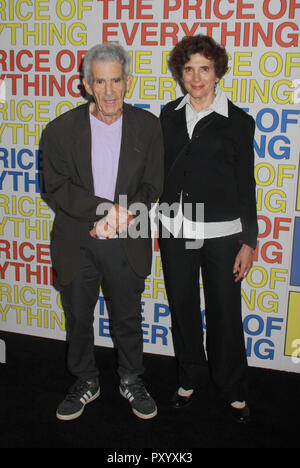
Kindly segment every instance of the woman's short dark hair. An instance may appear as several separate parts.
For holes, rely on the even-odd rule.
[[[219,79],[224,76],[228,69],[228,57],[225,48],[217,43],[214,39],[209,36],[199,35],[194,36],[187,36],[177,43],[171,52],[169,59],[169,67],[173,76],[177,81],[181,81],[183,68],[186,63],[190,60],[191,55],[198,53],[213,61],[216,75]]]

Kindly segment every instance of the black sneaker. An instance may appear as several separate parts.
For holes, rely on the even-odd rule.
[[[156,405],[154,401],[147,391],[142,381],[139,379],[132,383],[124,382],[120,382],[120,393],[124,398],[128,399],[131,404],[133,413],[137,416],[143,419],[149,419],[155,417],[157,414],[157,409]]]
[[[83,413],[85,405],[91,402],[97,398],[100,394],[100,389],[98,379],[92,380],[89,384],[88,381],[78,380],[71,386],[67,395],[65,399],[59,404],[56,414],[57,418],[61,420],[71,420],[79,417]]]

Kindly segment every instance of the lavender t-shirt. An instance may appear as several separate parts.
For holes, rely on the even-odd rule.
[[[92,141],[92,167],[95,195],[109,200],[114,201],[114,196],[117,176],[120,152],[122,129],[122,116],[116,121],[110,125],[108,125],[94,117],[91,113],[90,118]]]

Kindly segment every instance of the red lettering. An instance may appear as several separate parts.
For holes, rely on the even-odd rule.
[[[260,219],[262,221],[265,223],[265,228],[264,232],[261,232],[260,228],[259,231],[258,238],[262,238],[266,237],[270,234],[272,229],[272,225],[270,219],[265,216],[259,215],[257,218],[259,223]]]
[[[143,14],[142,10],[152,10],[152,5],[143,5],[143,1],[145,0],[137,0],[136,13],[136,18],[139,19],[153,19],[153,14]]]
[[[11,75],[9,74],[5,76],[7,77],[5,78],[10,79],[12,80],[11,87],[11,93],[12,95],[16,95],[17,93],[17,80],[23,77],[22,76],[21,74],[15,75]],[[4,79],[5,75],[0,77],[2,78],[0,79]]]
[[[9,241],[5,240],[1,240],[0,243],[0,252],[4,252],[6,254],[6,258],[9,259],[10,259],[10,255],[9,248],[10,250],[10,245]],[[2,244],[5,246],[1,247],[1,245]]]
[[[31,70],[36,70],[34,71],[40,72],[44,71],[49,72],[51,67],[42,65],[44,64],[49,65],[49,58],[50,50],[38,50],[33,53],[29,50],[25,49],[20,51],[16,55],[14,50],[10,50],[9,57],[4,51],[0,50],[0,63],[2,66],[3,71],[15,71],[16,68],[22,72],[26,73]],[[27,58],[27,63],[24,63],[24,57]],[[47,55],[47,57],[44,56]]]
[[[161,45],[166,45],[166,38],[169,37],[172,39],[172,44],[173,46],[176,45],[177,41],[177,37],[179,28],[177,24],[175,23],[162,23],[161,26]],[[167,32],[167,27],[168,29],[172,28],[171,31]]]
[[[57,90],[60,96],[64,96],[65,94],[65,84],[66,78],[63,74],[63,76],[61,76],[61,83],[59,84],[55,76],[53,75],[49,75],[49,95],[52,96],[53,96],[53,92],[54,88]]]
[[[28,248],[29,246],[30,250],[34,250],[34,246],[31,244],[27,242],[23,242],[19,247],[19,255],[22,260],[26,262],[32,262],[34,258],[34,256],[33,254],[28,257],[25,256],[24,251],[27,246]]]
[[[276,217],[274,221],[274,238],[277,239],[279,238],[279,231],[288,231],[290,230],[290,226],[281,226],[281,222],[290,223],[291,223],[291,218],[280,218]]]
[[[26,65],[28,66],[23,66],[21,62],[21,58],[25,55],[26,55],[31,58],[33,57],[32,53],[28,50],[23,50],[18,53],[16,59],[16,65],[19,70],[23,72],[27,72],[32,69],[33,65],[31,64]]]
[[[268,23],[267,28],[267,34],[264,32],[260,23],[254,23],[253,26],[253,34],[252,45],[256,47],[258,43],[258,37],[260,36],[266,46],[272,46],[272,45],[273,23]]]
[[[87,51],[78,51],[77,54],[77,71],[80,71],[81,66],[83,58]]]
[[[122,17],[122,10],[126,10],[126,8],[129,12],[129,19],[134,19],[134,0],[129,0],[129,4],[125,5],[124,6],[120,0],[117,0],[117,19],[121,19]]]
[[[237,9],[236,15],[237,19],[251,19],[255,18],[255,15],[253,14],[249,14],[243,13],[243,10],[246,9],[252,9],[254,8],[254,4],[245,4],[244,5],[243,0],[238,0]]]
[[[35,97],[39,95],[39,75],[35,75],[34,80],[35,81],[30,82],[29,79],[28,75],[24,75],[24,94],[26,97],[29,93],[29,89],[31,86],[34,90]]]
[[[48,92],[47,94],[47,75],[43,75],[41,76],[42,86],[42,96],[47,96]],[[50,96],[50,93],[49,94]]]
[[[294,20],[295,16],[295,10],[296,8],[300,8],[300,4],[298,3],[297,5],[296,0],[290,0],[289,14],[289,18],[293,18]]]
[[[16,281],[20,281],[20,268],[22,268],[26,265],[24,263],[10,262],[10,265],[14,267],[15,267],[15,279]]]
[[[69,94],[74,97],[80,97],[81,95],[81,88],[79,87],[80,83],[80,75],[74,75],[68,80],[67,85],[67,89]],[[76,79],[79,82],[77,88],[78,89],[80,90],[77,92],[74,91],[72,87],[73,83]]]
[[[71,51],[67,50],[63,50],[59,52],[56,57],[56,65],[59,71],[66,73],[70,72],[74,69],[75,63],[75,59],[74,55]],[[67,66],[63,66],[62,63],[63,57],[64,59],[66,55],[68,60],[69,60],[69,64]]]
[[[264,261],[268,263],[276,263],[281,264],[282,262],[282,252],[277,251],[282,250],[282,245],[277,242],[271,241],[266,243],[265,243],[261,249],[261,256]],[[278,250],[276,251],[272,250],[272,257],[270,257],[267,251],[267,249],[271,246],[277,248]]]
[[[193,36],[195,33],[198,27],[198,23],[194,23],[191,29],[189,31],[187,24],[185,23],[180,23],[181,26],[185,35],[188,36]]]
[[[127,25],[126,23],[121,23],[121,28],[123,32],[125,40],[127,45],[132,45],[133,42],[135,38],[139,25],[139,23],[134,23],[130,36],[129,36],[128,32]]]
[[[263,7],[263,12],[266,17],[273,20],[276,19],[281,18],[284,14],[285,12],[287,7],[286,0],[280,0],[280,5],[281,3],[280,9],[278,13],[271,13],[269,8],[271,1],[272,0],[264,0]],[[273,4],[275,3],[273,2],[272,2]]]
[[[201,19],[201,13],[200,9],[202,2],[202,0],[197,0],[197,3],[194,5],[190,6],[189,4],[189,0],[184,0],[183,17],[185,19],[189,19],[189,11],[195,11],[195,15],[196,19]]]
[[[35,69],[36,72],[48,72],[50,71],[50,67],[43,67],[42,64],[45,63],[49,64],[49,58],[47,57],[43,57],[44,54],[49,55],[50,51],[40,50],[39,51],[35,51],[35,60],[36,64]]]
[[[44,263],[49,264],[52,262],[49,260],[50,254],[50,249],[49,245],[43,244],[37,244],[37,248],[36,252],[37,256],[37,262],[40,263]],[[44,258],[44,257],[48,257],[49,258]]]
[[[226,23],[222,23],[221,30],[221,44],[224,45],[226,44],[227,40],[227,36],[233,36],[234,38],[234,45],[237,46],[238,46],[240,42],[241,30],[241,23],[235,23],[235,30],[231,31],[228,31],[227,28],[227,23],[225,22]]]
[[[2,70],[3,71],[8,71],[7,65],[6,60],[7,62],[7,54],[4,50],[0,50],[0,62]]]
[[[175,4],[171,5],[170,4],[170,0],[164,0],[164,9],[163,18],[165,19],[169,19],[169,14],[171,11],[175,11],[179,9],[181,5],[181,0],[175,0]]]
[[[103,26],[103,32],[102,36],[103,40],[103,43],[108,43],[114,40],[115,39],[110,37],[112,36],[117,36],[118,32],[113,30],[110,30],[110,28],[118,28],[118,23],[104,23]]]
[[[288,47],[293,46],[297,47],[298,45],[298,26],[294,23],[290,22],[286,22],[279,25],[275,33],[275,37],[276,41],[280,47]],[[285,43],[282,39],[282,32],[286,27],[290,27],[292,30],[297,31],[297,32],[293,34],[288,32],[287,37],[291,40]]]
[[[222,14],[220,11],[219,6],[221,2],[221,0],[215,0],[213,7],[213,11],[215,16],[220,19],[226,19],[230,18],[233,14],[233,10],[228,11],[228,13],[226,13]],[[232,3],[234,2],[232,0],[228,0]],[[224,3],[223,1],[222,3]]]
[[[148,36],[156,36],[157,32],[156,31],[152,31],[147,28],[149,28],[158,26],[158,23],[142,23],[141,32],[141,45],[151,46],[155,46],[158,45],[158,41],[155,41],[147,40]]]
[[[109,2],[112,1],[114,2],[116,0],[96,0],[99,2],[103,2],[103,19],[107,20],[109,16]]]
[[[36,271],[32,270],[31,269],[29,264],[26,264],[26,282],[30,283],[31,281],[31,277],[36,277],[37,279],[37,283],[40,284],[41,282],[41,266],[39,265],[37,265],[37,267]]]
[[[214,28],[218,28],[220,25],[220,23],[200,23],[201,28],[206,28],[206,34],[211,37],[213,37],[213,30]]]
[[[282,262],[282,246],[279,242],[271,241],[267,242],[261,246],[259,240],[258,242],[253,256],[253,260],[255,263],[258,259],[259,252],[260,250],[261,257],[265,262],[270,263],[277,263],[281,264]],[[274,247],[278,250],[272,250],[271,255],[268,251],[270,247]]]
[[[0,267],[0,275],[2,280],[5,279],[5,273],[7,268],[9,264],[9,262],[5,262],[3,266],[1,264]]]

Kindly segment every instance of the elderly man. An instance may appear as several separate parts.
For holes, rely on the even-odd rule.
[[[62,291],[62,299],[66,314],[69,370],[77,379],[57,409],[57,417],[62,420],[70,420],[80,416],[86,404],[97,398],[100,394],[99,375],[94,356],[94,309],[99,296],[100,283],[104,281],[109,293],[112,325],[112,337],[118,353],[118,372],[120,379],[120,393],[130,401],[134,414],[143,419],[153,418],[157,413],[156,404],[147,391],[141,377],[143,373],[143,344],[141,324],[141,295],[144,289],[144,279],[151,272],[152,250],[151,235],[130,236],[130,228],[135,222],[134,214],[129,207],[138,203],[148,210],[161,194],[163,175],[163,146],[159,119],[147,111],[124,103],[125,94],[131,85],[130,64],[130,55],[120,46],[113,43],[93,46],[85,56],[83,66],[83,83],[86,91],[92,98],[89,102],[61,115],[49,124],[43,133],[41,146],[46,194],[58,205],[53,228],[51,249],[53,268]]]

